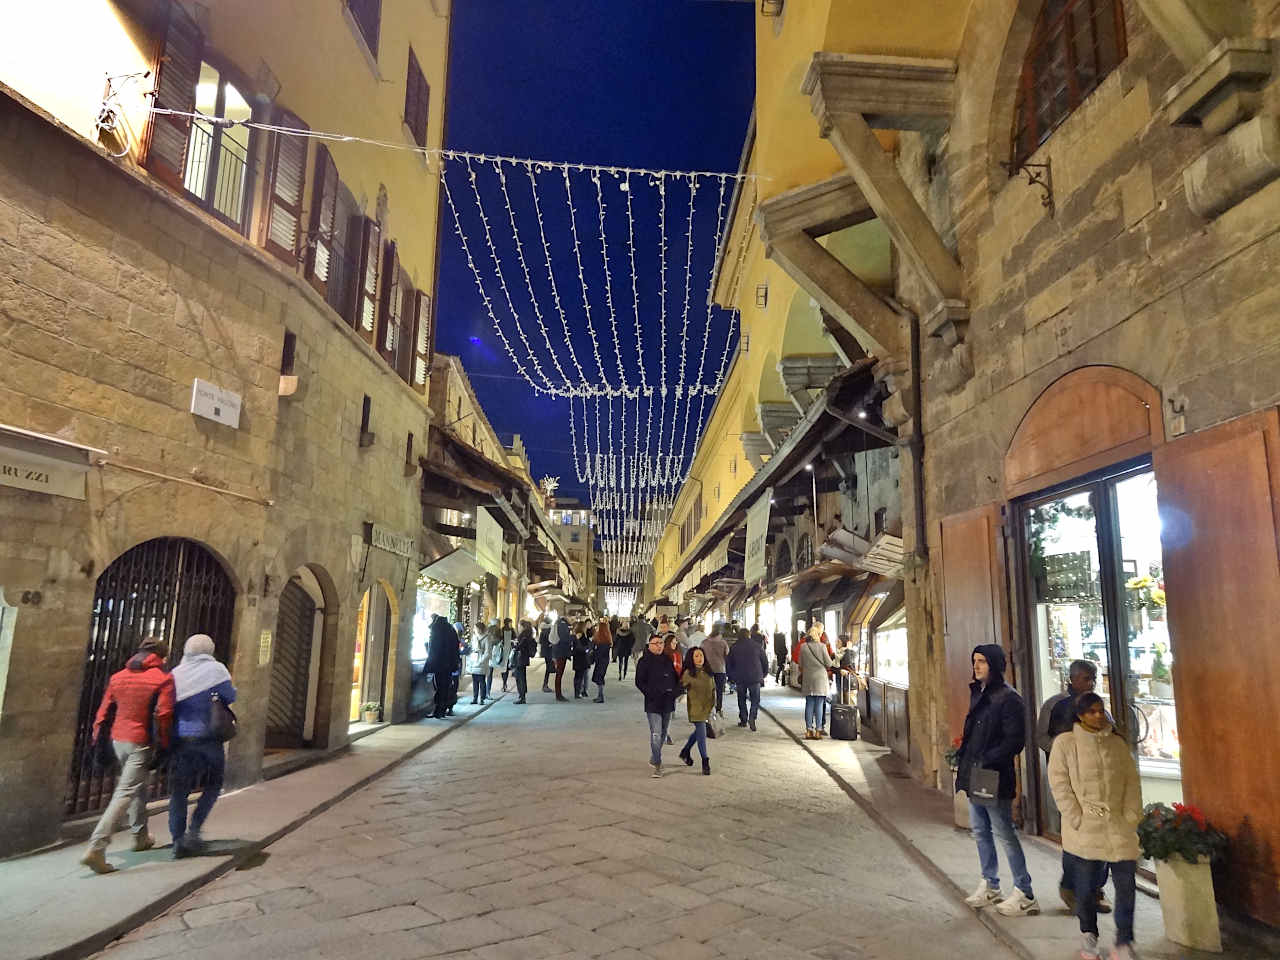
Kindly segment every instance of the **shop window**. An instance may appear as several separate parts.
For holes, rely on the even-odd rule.
[[[1127,52],[1123,11],[1121,0],[1046,0],[1033,29],[1031,42],[1024,62],[1017,95],[1011,144],[1012,164],[1016,167],[1027,161],[1035,151],[1125,57]]]
[[[908,637],[905,606],[885,620],[874,632],[873,644],[874,654],[873,675],[887,682],[906,687],[909,681],[908,662]]]
[[[406,96],[404,112],[405,123],[419,146],[426,147],[429,112],[430,89],[413,49],[409,47],[406,83]]]

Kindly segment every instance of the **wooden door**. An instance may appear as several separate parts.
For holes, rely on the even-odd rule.
[[[1169,625],[1175,665],[1173,673],[1185,798],[1231,835],[1229,868],[1218,875],[1224,899],[1272,925],[1280,922],[1280,749],[1276,746],[1280,701],[1280,515],[1280,420],[1273,408],[1158,447],[1153,456],[1159,495]]]

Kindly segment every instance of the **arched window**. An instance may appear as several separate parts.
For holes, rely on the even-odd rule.
[[[1019,82],[1012,133],[1011,158],[1015,168],[1025,162],[1050,135],[1088,96],[1127,54],[1124,19],[1121,0],[1045,0],[1034,28]]]

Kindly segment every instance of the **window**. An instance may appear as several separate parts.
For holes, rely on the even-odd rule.
[[[183,180],[183,188],[198,201],[202,207],[237,228],[241,228],[244,221],[249,152],[249,129],[227,125],[215,121],[239,122],[251,119],[252,110],[241,93],[218,68],[202,61],[196,87],[195,112],[202,115],[191,122]]]
[[[289,376],[293,374],[295,365],[296,343],[296,335],[292,332],[286,330],[284,335],[280,371],[281,375]]]
[[[269,185],[265,248],[293,266],[302,256],[302,204],[306,169],[307,141],[304,137],[276,133],[268,163]],[[279,125],[295,129],[305,129],[306,125],[294,114],[280,109],[275,120]]]
[[[371,399],[368,395],[364,395],[362,401],[361,421],[359,439],[359,446],[364,447],[371,446],[374,440],[374,434],[370,431],[371,417]]]
[[[414,348],[410,383],[420,393],[425,393],[432,359],[434,341],[431,310],[432,300],[430,295],[420,290],[414,292],[413,326],[414,332]]]
[[[320,145],[317,149],[314,176],[314,185],[307,248],[306,275],[319,292],[327,296],[327,290],[334,264],[337,242],[337,224],[341,222],[338,218],[338,191],[340,186],[337,168],[327,147]]]
[[[1016,166],[1025,162],[1050,135],[1088,96],[1125,57],[1127,52],[1122,4],[1117,0],[1046,0],[1033,29],[1031,43],[1023,66],[1016,103],[1011,145],[1012,163]]]
[[[570,534],[570,542],[575,544],[580,542],[581,538],[581,534],[575,531]]]
[[[347,6],[371,54],[376,58],[378,53],[380,30],[381,0],[347,0]]]
[[[407,466],[412,466],[414,461],[414,456],[415,438],[413,433],[409,432],[407,436],[405,460]]]
[[[363,217],[359,226],[360,265],[358,270],[355,303],[355,309],[352,314],[356,330],[369,342],[374,342],[377,313],[377,296],[382,256],[381,243],[381,227],[378,221]]]
[[[873,675],[887,682],[906,687],[909,681],[908,660],[908,636],[905,606],[887,619],[875,630],[873,643],[874,657]]]
[[[403,302],[400,265],[396,243],[392,241],[385,244],[383,255],[381,300],[379,305],[376,347],[379,353],[393,368],[397,368],[397,360],[401,331]]]
[[[406,83],[406,96],[404,112],[404,120],[417,144],[423,147],[427,146],[427,134],[429,114],[430,88],[413,50],[410,46],[408,57],[408,63]]]

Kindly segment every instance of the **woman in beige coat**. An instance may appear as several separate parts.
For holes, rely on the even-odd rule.
[[[1139,849],[1136,828],[1142,813],[1141,789],[1136,761],[1128,743],[1114,731],[1101,697],[1094,693],[1082,694],[1076,705],[1077,721],[1070,732],[1061,734],[1053,741],[1048,773],[1052,793],[1062,815],[1062,842],[1069,881],[1076,892],[1076,911],[1082,935],[1081,959],[1099,959],[1096,893],[1104,867],[1109,865],[1115,889],[1116,942],[1110,960],[1132,960],[1136,865]]]

